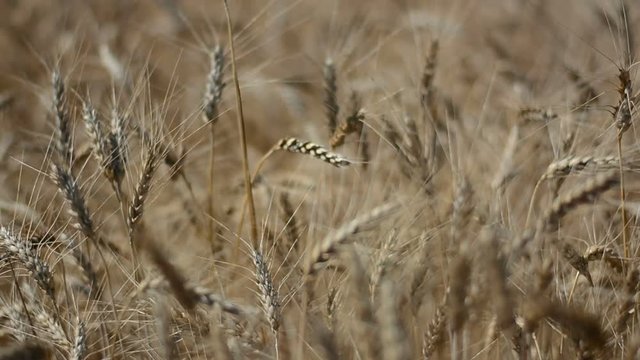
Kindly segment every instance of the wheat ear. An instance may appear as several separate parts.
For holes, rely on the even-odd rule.
[[[324,65],[323,77],[324,79],[324,103],[326,116],[328,121],[329,134],[331,137],[335,133],[337,126],[337,120],[340,109],[337,98],[337,90],[338,92],[337,82],[336,67],[332,59],[326,58]]]
[[[313,274],[317,270],[319,265],[329,260],[330,256],[336,251],[337,247],[347,241],[349,237],[355,234],[362,229],[365,225],[382,219],[393,211],[398,207],[398,203],[387,203],[374,208],[370,211],[357,217],[351,221],[341,226],[324,238],[312,252],[307,263],[305,270],[307,274]]]
[[[209,162],[209,174],[207,211],[210,218],[209,223],[207,236],[213,253],[215,254],[218,250],[215,244],[216,224],[213,219],[214,215],[214,206],[215,202],[214,195],[214,174],[215,152],[215,127],[219,114],[219,107],[222,97],[222,92],[226,84],[223,79],[224,57],[224,52],[220,46],[216,46],[210,54],[210,72],[207,78],[207,83],[205,92],[203,113],[205,122],[209,124],[210,131],[209,134],[210,147]]]
[[[61,162],[70,166],[74,161],[74,151],[71,130],[71,120],[67,106],[66,91],[64,82],[62,79],[59,71],[55,70],[52,75],[53,93],[53,108],[55,123],[55,147]]]

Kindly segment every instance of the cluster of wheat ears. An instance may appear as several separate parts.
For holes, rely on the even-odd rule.
[[[630,1],[539,0],[435,1],[312,1],[35,0],[0,1],[0,157],[0,360],[19,359],[510,359],[640,359],[640,268],[638,146],[636,139],[635,36],[640,14]]]

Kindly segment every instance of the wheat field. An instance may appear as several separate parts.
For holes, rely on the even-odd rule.
[[[0,359],[455,359],[639,359],[640,245],[640,147],[636,140],[637,52],[640,11],[635,0],[397,0],[108,0],[0,0]]]

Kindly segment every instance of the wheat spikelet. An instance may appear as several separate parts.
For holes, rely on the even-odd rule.
[[[70,349],[71,345],[59,321],[55,320],[45,309],[41,308],[39,309],[30,309],[28,310],[35,314],[34,320],[40,325],[47,334],[50,340],[55,344],[65,349]]]
[[[516,327],[514,312],[514,300],[512,295],[508,286],[508,277],[509,277],[503,255],[494,229],[486,228],[482,235],[483,248],[484,252],[482,258],[486,272],[487,280],[493,293],[493,305],[496,317],[498,329],[507,332],[508,335],[514,336],[513,332]]]
[[[213,50],[210,55],[210,72],[207,78],[206,90],[205,91],[203,112],[205,117],[205,122],[214,122],[218,116],[218,108],[220,101],[221,103],[223,89],[226,85],[223,79],[224,57],[224,50],[218,45]]]
[[[591,274],[589,270],[588,264],[588,260],[584,257],[578,254],[576,250],[569,244],[565,243],[561,249],[563,257],[569,262],[569,264],[588,280],[590,285],[594,286]]]
[[[434,88],[433,83],[435,76],[435,72],[437,64],[437,60],[439,49],[439,40],[434,38],[431,42],[429,51],[425,63],[421,80],[421,103],[424,109],[431,107],[433,104],[433,98]]]
[[[388,203],[379,206],[343,225],[324,238],[312,252],[306,269],[306,273],[311,274],[315,272],[320,264],[328,261],[330,256],[335,252],[338,246],[347,241],[349,237],[357,233],[366,224],[380,220],[397,208],[398,204],[394,203]]]
[[[33,323],[29,313],[24,313],[29,311],[26,309],[26,305],[20,305],[17,303],[8,304],[3,302],[0,308],[0,319],[6,319],[9,324],[3,326],[10,328],[10,334],[17,340],[21,342],[26,342],[26,337],[31,331],[33,334],[33,329],[27,329],[27,325],[33,327]]]
[[[107,167],[111,170],[113,181],[119,185],[122,181],[125,175],[126,169],[126,164],[128,160],[127,151],[126,117],[118,113],[114,106],[112,110],[111,123],[111,130],[107,137],[108,147]]]
[[[260,291],[260,300],[265,315],[273,332],[276,334],[280,326],[281,318],[280,301],[278,291],[273,282],[271,274],[262,254],[259,250],[255,249],[252,252],[252,256],[255,267],[255,273],[256,283]]]
[[[445,328],[447,321],[444,306],[439,306],[436,310],[435,314],[432,320],[429,324],[424,336],[422,348],[423,359],[426,360],[432,359],[439,351],[445,340]]]
[[[352,290],[351,294],[354,304],[354,316],[353,329],[358,348],[362,353],[362,357],[368,359],[379,359],[381,355],[381,345],[379,337],[380,324],[376,320],[374,307],[370,300],[368,285],[369,276],[357,252],[351,248],[345,252],[350,270],[350,287]]]
[[[450,314],[448,317],[450,320],[451,331],[454,333],[460,333],[468,317],[468,309],[465,303],[467,296],[468,285],[470,284],[471,268],[470,260],[465,256],[467,255],[459,254],[453,262],[451,266],[451,279],[449,299],[449,307]]]
[[[81,320],[77,319],[76,323],[77,323],[75,331],[73,348],[71,352],[70,359],[75,360],[84,360],[86,356],[87,348],[86,340],[87,341],[85,324]]]
[[[92,142],[94,156],[103,170],[107,171],[109,152],[109,145],[108,140],[98,116],[97,112],[90,101],[88,100],[83,103],[82,112],[87,132]],[[105,172],[110,181],[113,177],[109,174]]]
[[[279,141],[276,147],[278,149],[294,153],[307,154],[315,158],[323,161],[337,167],[347,166],[351,164],[350,161],[338,154],[330,152],[320,145],[307,141],[302,141],[293,137],[285,138]]]
[[[53,108],[55,124],[55,147],[61,162],[65,164],[73,164],[74,158],[75,158],[71,131],[72,131],[71,126],[72,126],[67,106],[65,86],[60,74],[59,71],[55,70],[52,76],[53,90]]]
[[[236,315],[241,315],[247,313],[247,309],[242,308],[235,304],[226,300],[220,296],[205,288],[201,287],[195,287],[191,289],[197,302],[211,307],[218,307],[224,312]]]
[[[520,110],[519,114],[522,119],[526,122],[541,122],[545,123],[558,118],[558,115],[550,109],[528,108]]]
[[[618,103],[614,108],[614,119],[620,135],[623,133],[630,127],[632,120],[632,116],[634,112],[634,105],[631,100],[633,97],[633,92],[629,70],[625,69],[619,69],[619,78],[620,86],[618,90],[620,99]]]
[[[357,93],[353,92],[351,96],[351,110],[348,117],[345,120],[334,132],[330,142],[332,149],[339,147],[344,144],[346,136],[353,133],[361,133],[363,128],[363,124],[365,117],[365,113],[361,106],[361,101]]]
[[[280,205],[285,223],[285,227],[286,243],[283,247],[285,251],[289,251],[290,247],[297,247],[299,238],[300,237],[298,224],[296,218],[296,212],[292,205],[286,192],[282,192],[279,198],[280,200]]]
[[[559,220],[563,217],[572,209],[580,205],[591,201],[599,194],[609,189],[618,183],[619,180],[616,172],[606,172],[598,175],[590,179],[582,186],[575,189],[565,196],[554,200],[553,204],[547,210],[541,219],[538,226],[540,230],[548,231],[554,228],[558,224]]]
[[[580,157],[571,156],[552,162],[547,168],[542,179],[549,179],[570,174],[571,172],[580,171],[590,165],[599,168],[605,168],[605,169],[614,167],[618,165],[618,158],[614,156],[594,157],[590,156]]]
[[[331,58],[326,58],[324,65],[324,92],[325,96],[324,100],[325,112],[327,117],[330,137],[336,132],[337,124],[337,119],[340,109],[337,98],[337,81],[335,64]]]
[[[597,351],[602,349],[606,345],[607,335],[603,330],[597,317],[580,309],[566,306],[562,304],[539,297],[532,297],[527,304],[529,321],[537,322],[539,319],[548,318],[552,319],[563,329],[568,333],[569,337],[575,341],[579,341],[580,345],[581,351]]]
[[[72,217],[76,219],[76,228],[82,232],[87,238],[91,239],[95,238],[95,231],[93,223],[83,195],[71,170],[65,167],[53,164],[52,169],[53,175],[52,173],[53,179],[59,190],[63,195],[67,201],[69,206],[69,212]]]
[[[53,299],[55,287],[54,289],[53,275],[47,264],[43,262],[37,254],[21,239],[13,232],[4,226],[0,226],[0,245],[9,253],[17,258],[29,271],[35,279],[39,287],[49,295]]]
[[[588,248],[585,252],[584,256],[587,261],[591,261],[602,260],[609,266],[619,273],[624,273],[624,264],[623,259],[619,256],[617,252],[611,248],[605,246],[597,245],[593,245]]]
[[[127,220],[129,228],[129,232],[133,233],[143,214],[145,201],[150,189],[153,177],[158,164],[159,148],[158,146],[153,146],[147,149],[145,157],[144,165],[131,202],[128,213]]]

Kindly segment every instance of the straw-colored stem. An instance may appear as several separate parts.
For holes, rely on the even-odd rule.
[[[620,189],[620,200],[622,223],[622,235],[624,254],[624,258],[629,258],[629,246],[628,239],[629,241],[628,226],[628,218],[625,205],[625,200],[626,196],[625,192],[624,175],[622,160],[622,131],[619,131],[617,138],[618,155],[619,163]]]
[[[237,68],[233,38],[231,17],[229,10],[228,1],[224,0],[225,13],[227,20],[228,39],[231,52],[232,71],[236,98],[236,106],[238,127],[241,143],[243,166],[245,193],[247,198],[249,207],[249,215],[251,227],[250,232],[250,239],[254,249],[257,244],[258,231],[255,208],[252,190],[249,166],[248,161],[247,144],[246,129],[243,112],[241,93],[238,78]],[[238,237],[236,241],[236,247],[239,247],[240,238]]]
[[[260,171],[266,162],[266,161],[278,148],[274,146],[259,160],[250,180],[251,187],[252,187]],[[240,215],[240,219],[236,233],[236,234],[240,235],[241,230],[244,225],[244,221],[248,200],[245,195],[243,202],[243,204]],[[234,248],[234,258],[237,258],[239,256],[240,242],[236,242],[236,246]]]
[[[216,222],[214,220],[214,173],[215,151],[215,132],[214,123],[212,120],[209,125],[210,127],[210,147],[209,166],[208,199],[208,205],[207,212],[209,217],[208,222],[208,239],[211,249],[212,253],[215,253]]]
[[[530,219],[532,212],[538,188],[544,179],[542,176],[537,182],[534,188],[531,198],[527,214],[525,225],[525,229],[527,229],[529,225]]]

